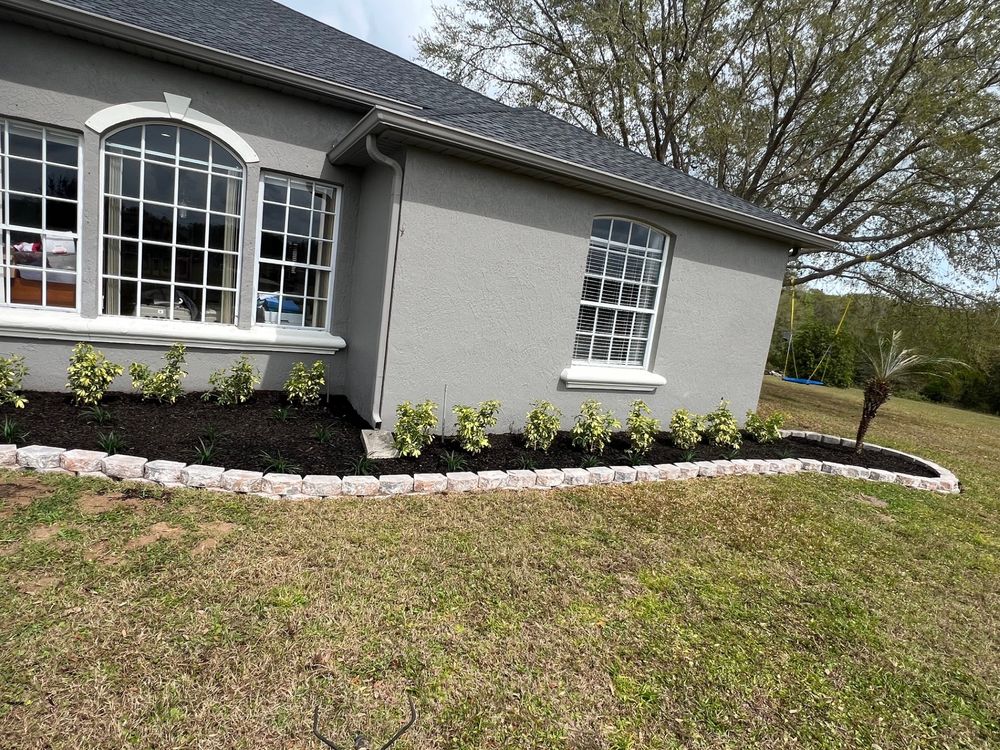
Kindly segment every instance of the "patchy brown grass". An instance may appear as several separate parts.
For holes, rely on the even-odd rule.
[[[0,560],[0,744],[19,748],[82,747],[316,748],[309,733],[312,707],[318,703],[327,731],[347,741],[353,728],[386,737],[405,713],[404,690],[412,690],[423,716],[400,748],[557,748],[570,750],[697,747],[988,747],[1000,744],[1000,624],[999,419],[895,400],[874,427],[877,439],[925,453],[957,471],[967,488],[961,496],[930,495],[901,488],[811,476],[748,478],[566,491],[278,503],[206,493],[129,488],[135,501],[87,514],[79,499],[100,491],[121,493],[123,486],[65,477],[34,477],[33,499],[0,520],[0,543],[14,539],[17,549]],[[767,383],[763,398],[804,426],[849,433],[858,394]],[[30,539],[34,529],[60,527],[46,540]],[[26,594],[28,582],[52,579]]]

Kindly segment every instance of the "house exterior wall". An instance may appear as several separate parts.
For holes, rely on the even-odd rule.
[[[755,407],[787,257],[787,247],[776,242],[419,149],[409,149],[406,159],[399,253],[388,346],[383,416],[388,427],[399,402],[429,398],[441,403],[447,385],[446,415],[451,426],[450,406],[496,398],[504,403],[497,431],[520,427],[533,399],[550,399],[564,412],[563,426],[568,428],[583,399],[594,396],[623,419],[631,400],[642,397],[664,422],[678,406],[704,413],[726,397],[738,417]],[[674,236],[672,254],[665,278],[651,370],[668,381],[653,393],[568,390],[560,380],[560,371],[569,366],[592,219],[600,214],[641,220]]]
[[[259,164],[247,164],[240,268],[239,329],[252,326],[261,169],[320,180],[342,186],[331,333],[346,337],[350,317],[355,220],[362,191],[357,170],[333,168],[326,160],[326,152],[357,121],[359,114],[81,41],[9,23],[0,26],[0,46],[4,51],[0,80],[0,116],[74,131],[82,135],[80,256],[81,292],[79,313],[55,313],[94,319],[98,314],[100,215],[100,135],[85,127],[86,119],[108,106],[137,101],[163,101],[164,92],[191,98],[191,106],[231,127],[248,142],[260,157]],[[75,339],[41,341],[19,334],[0,337],[0,353],[24,353],[32,372],[24,386],[33,389],[61,389],[65,382],[65,366]],[[316,357],[328,360],[331,389],[336,392],[345,388],[348,353],[295,356],[255,346],[252,354],[265,373],[264,387],[280,387],[291,361]],[[190,374],[186,386],[191,389],[206,388],[209,371],[230,364],[239,352],[202,345],[188,357]],[[121,346],[100,344],[107,351],[121,350],[120,360],[129,360],[131,351],[141,352],[151,361],[157,361],[169,343]],[[113,387],[127,390],[127,378],[120,378]],[[0,326],[8,309],[0,305]]]

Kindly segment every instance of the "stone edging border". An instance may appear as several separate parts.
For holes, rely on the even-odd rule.
[[[812,459],[744,459],[684,462],[672,464],[554,469],[432,473],[373,476],[298,475],[250,471],[159,460],[127,455],[109,455],[103,452],[34,445],[21,447],[0,444],[0,467],[158,484],[167,487],[185,487],[293,499],[309,499],[342,496],[380,496],[506,489],[546,489],[603,484],[659,481],[746,474],[787,474],[811,472],[896,484],[922,490],[949,494],[961,491],[959,481],[953,473],[928,459],[867,443],[867,449],[908,458],[934,472],[937,477],[923,477]],[[825,434],[798,430],[781,430],[782,437],[793,437],[853,448],[855,440]]]

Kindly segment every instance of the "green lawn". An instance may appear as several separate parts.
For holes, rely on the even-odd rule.
[[[877,419],[871,439],[923,454],[954,470],[965,485],[962,495],[947,496],[823,476],[739,477],[631,487],[370,500],[275,502],[190,491],[139,490],[93,480],[0,473],[0,697],[0,746],[23,748],[316,748],[309,734],[312,707],[320,703],[329,732],[344,738],[351,727],[385,737],[405,712],[404,690],[413,690],[422,718],[400,748],[522,748],[829,747],[997,747],[1000,733],[1000,419],[898,399]],[[791,424],[852,435],[860,394],[790,385],[767,379],[763,401],[792,415]]]

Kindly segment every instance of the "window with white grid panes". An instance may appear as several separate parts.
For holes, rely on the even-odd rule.
[[[0,276],[0,305],[76,310],[79,233],[79,174],[80,140],[78,135],[52,128],[0,118]]]
[[[594,219],[586,264],[573,353],[574,363],[642,367],[646,367],[656,316],[656,309],[666,259],[667,243],[665,234],[646,225],[625,219],[601,217]]]
[[[261,228],[258,244],[259,253],[256,311],[257,323],[306,328],[327,328],[331,298],[331,284],[335,247],[337,188],[318,182],[266,173],[262,180]]]
[[[243,213],[244,166],[229,148],[201,132],[175,124],[153,122],[125,127],[104,140],[104,209],[102,233],[102,313],[154,319],[230,324],[236,323],[239,259]]]

